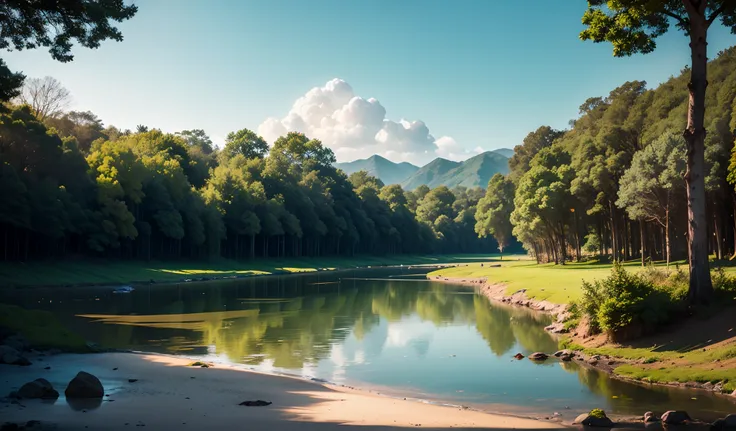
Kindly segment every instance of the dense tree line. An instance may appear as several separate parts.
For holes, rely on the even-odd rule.
[[[687,84],[690,72],[686,67],[679,76],[673,77],[654,89],[648,89],[643,81],[627,82],[611,91],[606,97],[590,97],[580,107],[580,116],[572,122],[569,130],[561,131],[544,126],[529,134],[511,157],[509,178],[498,176],[492,179],[476,214],[478,233],[494,235],[499,241],[513,233],[539,261],[562,263],[585,254],[602,256],[616,260],[641,259],[643,263],[648,260],[686,259],[688,254],[687,202],[685,177],[688,153],[686,141],[681,131],[688,112],[689,97]],[[705,186],[706,190],[708,251],[721,260],[736,253],[736,154],[733,149],[736,129],[736,46],[719,53],[709,65],[709,83],[706,94]]]
[[[42,100],[21,100],[29,104],[6,104],[7,113],[0,115],[0,231],[3,260],[22,260],[78,254],[136,259],[197,258],[226,257],[236,259],[266,257],[445,252],[488,252],[496,249],[495,240],[480,238],[475,234],[475,209],[484,192],[480,189],[421,188],[407,193],[397,185],[384,185],[380,180],[361,171],[348,176],[334,167],[335,155],[319,141],[294,131],[270,144],[246,128],[229,134],[223,149],[217,150],[203,130],[186,130],[174,135],[140,125],[135,133],[105,126],[92,112],[47,112],[43,121],[32,106],[48,106]]]

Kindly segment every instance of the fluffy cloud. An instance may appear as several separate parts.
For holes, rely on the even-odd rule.
[[[481,147],[477,147],[472,150],[469,150],[463,147],[452,138],[448,136],[443,136],[436,140],[435,144],[437,147],[436,154],[441,157],[451,160],[460,161],[481,153],[484,151]]]
[[[355,95],[353,89],[345,80],[333,79],[321,87],[315,87],[297,100],[284,118],[268,118],[257,129],[258,134],[270,142],[290,131],[299,131],[310,137],[318,139],[333,150],[339,162],[368,157],[373,154],[379,154],[392,160],[424,163],[438,156],[459,160],[478,153],[477,149],[473,151],[467,151],[453,139],[445,136],[435,140],[424,122],[403,120],[396,122],[386,118],[386,111],[379,101],[373,98],[365,99]]]

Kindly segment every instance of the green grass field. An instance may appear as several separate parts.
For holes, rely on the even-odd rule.
[[[495,260],[492,264],[500,264],[500,267],[494,267],[485,262],[481,268],[481,263],[470,263],[465,266],[441,269],[430,273],[430,277],[437,276],[458,279],[486,278],[489,282],[507,285],[507,295],[522,289],[526,289],[525,293],[528,297],[539,300],[545,300],[559,304],[566,304],[580,297],[582,282],[605,278],[610,274],[612,266],[610,263],[585,262],[577,263],[572,262],[565,265],[539,264],[525,256],[518,255],[504,256],[503,260]],[[638,271],[642,268],[640,262],[634,261],[623,264],[627,269],[633,271]],[[670,268],[674,271],[678,264],[682,270],[687,270],[685,263],[681,262],[671,263]],[[663,262],[657,262],[655,266],[664,266]],[[727,271],[736,270],[736,268],[726,268]]]
[[[614,372],[619,375],[647,382],[658,383],[678,382],[682,383],[693,382],[704,383],[708,382],[715,383],[722,382],[723,390],[729,394],[736,389],[736,368],[733,361],[736,356],[736,346],[728,344],[706,350],[698,348],[685,351],[669,350],[659,350],[655,348],[636,348],[613,346],[607,346],[596,348],[589,348],[563,342],[560,347],[581,351],[591,355],[605,355],[644,362],[622,365],[615,368]]]
[[[119,284],[154,281],[159,282],[173,282],[188,278],[245,276],[318,271],[372,266],[438,264],[488,260],[493,259],[494,255],[439,255],[433,256],[396,255],[387,257],[369,256],[357,256],[350,258],[304,258],[257,260],[240,262],[228,260],[220,260],[212,263],[202,262],[88,261],[90,260],[22,263],[0,263],[0,287],[45,286],[61,286],[85,284]]]

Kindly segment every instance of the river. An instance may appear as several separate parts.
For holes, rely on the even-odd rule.
[[[180,355],[207,361],[238,364],[261,371],[300,376],[344,385],[357,386],[400,397],[410,397],[474,407],[488,411],[548,417],[558,413],[567,419],[592,408],[604,408],[609,414],[640,415],[649,410],[685,409],[694,417],[710,420],[735,410],[733,401],[706,392],[633,384],[609,378],[606,374],[572,363],[564,363],[554,359],[541,363],[514,359],[513,354],[557,351],[557,340],[542,329],[551,322],[549,316],[524,309],[493,303],[469,287],[427,281],[421,268],[384,268],[376,269],[266,277],[214,282],[139,286],[132,293],[116,294],[111,287],[0,290],[0,300],[54,312],[65,325],[92,341],[107,347]]]

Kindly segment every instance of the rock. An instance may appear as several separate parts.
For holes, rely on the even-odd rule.
[[[716,420],[711,426],[711,431],[732,431],[736,430],[736,414],[730,414],[724,418]]]
[[[89,341],[85,343],[90,352],[99,353],[105,352],[104,351],[104,349],[94,342]]]
[[[588,413],[585,413],[578,416],[573,423],[591,427],[599,427],[610,428],[614,426],[614,423],[603,413],[602,417]]]
[[[0,345],[0,363],[12,365],[17,365],[26,366],[32,364],[26,358],[22,356],[18,350],[10,346],[6,345]]]
[[[564,350],[560,350],[554,353],[553,355],[556,357],[561,357],[565,355],[571,355],[571,353],[569,350],[565,349]]]
[[[81,371],[69,382],[69,383],[65,391],[66,398],[102,398],[104,394],[104,390],[102,385],[98,378],[91,374]]]
[[[524,358],[524,355],[520,353],[517,353],[514,357],[515,359],[520,360]],[[735,392],[736,394],[736,391]]]
[[[649,411],[645,413],[643,418],[645,423],[648,423],[657,422],[660,420],[653,412]]]
[[[239,404],[239,405],[244,406],[267,406],[272,404],[272,402],[265,401],[261,400],[256,400],[254,401],[244,401],[240,403]]]
[[[548,359],[548,355],[544,353],[540,352],[535,352],[529,356],[529,359],[535,361],[544,361],[544,360]]]
[[[598,364],[598,360],[593,357],[592,357],[585,361],[589,364],[594,366]]]
[[[571,355],[563,355],[559,358],[563,361],[568,362],[572,360],[573,358],[573,356]]]
[[[666,412],[662,415],[661,419],[664,424],[673,425],[679,425],[691,420],[687,412],[683,411],[673,411],[671,410]]]
[[[13,348],[19,352],[23,352],[24,350],[28,350],[30,347],[30,343],[22,336],[18,334],[15,334],[8,337],[3,340],[3,345],[9,346]]]
[[[31,399],[55,399],[59,397],[59,394],[48,381],[42,378],[24,384],[19,390],[17,394],[20,398]]]

